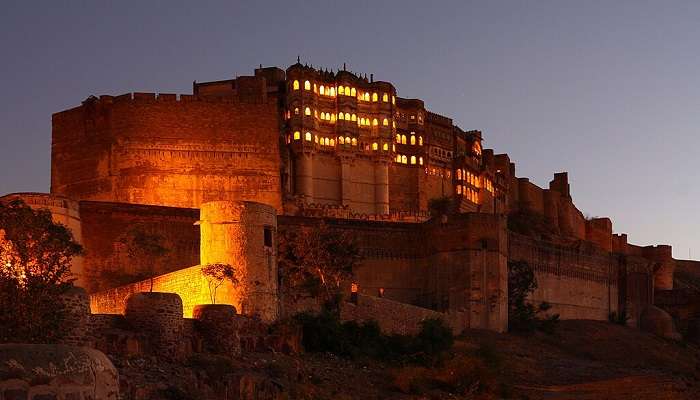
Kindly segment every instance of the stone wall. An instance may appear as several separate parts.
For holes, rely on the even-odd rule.
[[[280,158],[278,145],[279,119],[275,101],[242,101],[235,97],[215,97],[202,99],[189,95],[135,93],[118,96],[104,96],[86,99],[81,106],[55,114],[52,119],[52,169],[51,192],[79,200],[94,200],[195,208],[203,202],[214,200],[247,200],[263,202],[281,210]]]
[[[364,321],[373,320],[377,321],[382,332],[389,334],[414,335],[420,331],[422,321],[429,319],[440,319],[448,326],[452,328],[454,335],[460,335],[468,326],[468,316],[461,312],[443,313],[379,297],[362,295],[358,295],[357,304],[347,302],[342,305],[341,312],[341,321]]]
[[[133,204],[86,201],[80,201],[80,208],[83,221],[84,238],[83,243],[85,252],[84,263],[84,273],[89,279],[85,288],[90,292],[112,288],[142,279],[147,276],[160,275],[189,266],[199,264],[199,248],[200,236],[199,227],[194,225],[199,218],[199,211],[195,209],[137,205]],[[162,255],[154,253],[140,247],[143,241],[163,247],[166,251]]]

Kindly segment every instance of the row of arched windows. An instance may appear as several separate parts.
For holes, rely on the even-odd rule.
[[[419,146],[423,146],[423,141],[422,136],[420,136],[410,135],[410,139],[407,135],[403,134],[397,134],[395,138],[395,142],[398,144],[409,144],[414,145],[418,144]]]
[[[478,192],[475,190],[461,185],[457,185],[456,187],[456,191],[458,195],[462,195],[466,197],[470,201],[474,203],[478,203],[479,201],[478,197]]]
[[[355,97],[356,95],[358,100],[364,101],[379,102],[379,94],[376,92],[371,93],[367,92],[363,93],[358,93],[354,87],[340,85],[337,88],[337,94],[340,95]],[[332,97],[336,97],[336,88],[333,86],[318,85],[315,83],[312,84],[310,80],[304,80],[304,90],[311,91],[313,86],[313,91],[322,95],[326,95]],[[299,80],[294,80],[292,84],[293,90],[300,90],[300,84]],[[382,102],[389,103],[389,93],[382,93],[381,98]],[[391,95],[392,104],[395,104],[395,96]]]
[[[481,184],[479,177],[476,175],[467,170],[463,169],[457,169],[456,173],[457,175],[457,180],[464,181],[465,181],[475,187],[481,187],[480,182]]]
[[[410,156],[410,157],[406,155],[397,154],[395,158],[395,162],[403,164],[407,164],[416,165],[417,162],[419,165],[423,165],[423,157],[417,157],[414,155]]]

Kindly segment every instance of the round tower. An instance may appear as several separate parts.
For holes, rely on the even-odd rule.
[[[202,204],[200,211],[201,244],[200,249],[200,261],[202,265],[220,263],[232,265],[236,271],[236,277],[239,283],[233,287],[234,298],[232,303],[240,313],[247,315],[258,315],[267,322],[276,320],[278,316],[278,283],[275,238],[277,223],[275,209],[271,206],[253,202],[215,201]]]

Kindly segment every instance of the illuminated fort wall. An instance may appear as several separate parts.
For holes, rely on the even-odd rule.
[[[189,95],[138,93],[87,99],[81,106],[53,115],[52,166],[51,192],[79,200],[93,200],[195,208],[203,202],[214,200],[254,200],[269,204],[281,211],[280,174],[280,158],[277,144],[279,129],[275,100],[268,102],[264,89],[256,102],[245,102],[237,98],[209,98],[205,100]]]

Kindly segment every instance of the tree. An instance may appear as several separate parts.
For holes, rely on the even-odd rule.
[[[50,212],[46,210],[33,210],[20,199],[0,204],[0,251],[0,312],[0,341],[5,342],[9,341],[43,343],[56,341],[64,329],[65,312],[61,306],[61,295],[72,287],[73,278],[70,269],[72,258],[82,254],[82,248],[74,239],[69,229],[62,225],[53,222]]]
[[[136,225],[129,230],[120,241],[126,245],[130,261],[140,266],[142,275],[136,275],[141,277],[150,279],[150,291],[153,292],[153,279],[158,270],[157,265],[160,260],[169,253],[169,250],[163,243],[165,239],[161,234],[147,232],[146,228],[142,225]]]
[[[208,277],[208,285],[210,297],[212,304],[216,304],[216,294],[217,290],[224,282],[229,281],[235,286],[240,283],[239,279],[236,277],[237,273],[234,267],[228,264],[214,263],[216,264],[208,264],[202,268],[202,274]]]
[[[546,315],[546,312],[552,307],[549,303],[543,302],[536,306],[528,301],[528,297],[537,287],[537,281],[533,269],[527,262],[521,261],[512,261],[508,263],[509,269],[508,278],[509,330],[517,332],[531,332],[538,329],[550,333],[554,330],[559,319],[559,314]],[[539,316],[544,313],[544,317]]]
[[[347,232],[330,228],[324,221],[319,224],[282,232],[279,241],[279,269],[283,286],[294,299],[305,295],[318,296],[327,304],[340,297],[341,283],[350,279],[353,273],[353,268],[360,259],[359,248],[354,238]]]

